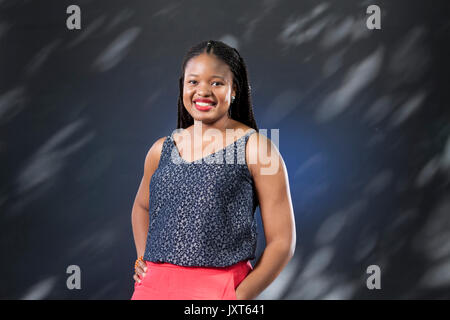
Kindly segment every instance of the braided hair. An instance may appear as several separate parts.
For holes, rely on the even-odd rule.
[[[218,58],[228,65],[233,75],[233,83],[236,89],[236,95],[234,101],[230,104],[229,115],[231,118],[244,124],[258,131],[254,117],[251,99],[251,89],[248,80],[247,66],[237,50],[220,41],[208,40],[210,41],[204,41],[190,48],[183,60],[179,82],[178,115],[177,128],[186,128],[194,124],[194,120],[183,105],[183,88],[185,68],[189,60],[203,53],[213,54]]]

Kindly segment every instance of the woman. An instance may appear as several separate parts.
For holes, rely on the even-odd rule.
[[[135,264],[133,299],[232,299],[242,300],[255,298],[274,280],[293,256],[296,240],[295,225],[286,169],[279,151],[268,138],[259,134],[253,114],[246,65],[238,52],[221,41],[204,41],[191,48],[184,59],[179,83],[180,93],[178,100],[178,129],[169,136],[160,138],[152,145],[145,159],[144,174],[132,210],[132,226],[138,259]],[[259,204],[266,241],[265,251],[253,268],[250,262],[255,256],[257,234],[254,213]]]

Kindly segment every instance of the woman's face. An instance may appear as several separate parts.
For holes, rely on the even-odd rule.
[[[183,89],[183,102],[186,109],[195,120],[210,124],[228,116],[228,111],[231,101],[231,96],[235,96],[236,93],[233,87],[233,75],[228,65],[213,55],[204,53],[189,60],[185,69]]]

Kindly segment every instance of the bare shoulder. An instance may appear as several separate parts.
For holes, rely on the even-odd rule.
[[[146,159],[145,160],[145,164],[146,170],[153,171],[158,167],[164,142],[165,141],[167,137],[161,137],[156,140],[152,145],[147,153]]]
[[[277,145],[268,137],[258,132],[255,132],[250,135],[247,143],[246,156],[248,167],[253,177],[257,175],[266,175],[278,173],[282,167],[283,161]]]

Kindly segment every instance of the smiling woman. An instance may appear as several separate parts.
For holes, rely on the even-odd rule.
[[[182,74],[179,79],[180,94],[178,100],[178,128],[186,128],[194,124],[194,118],[208,124],[213,117],[222,122],[227,118],[231,118],[257,130],[257,126],[253,114],[247,70],[245,63],[237,50],[219,41],[207,41],[192,47],[186,55],[182,64]],[[197,100],[211,105],[207,106],[200,104],[195,104]],[[194,109],[196,105],[200,106],[202,110]],[[194,113],[199,117],[195,118]]]
[[[222,42],[210,40],[191,47],[183,62],[178,103],[178,122],[177,131],[181,131],[180,135],[171,134],[157,140],[150,149],[145,160],[144,173],[133,207],[132,224],[138,259],[135,265],[135,288],[132,299],[253,299],[273,281],[292,257],[295,246],[295,226],[286,170],[280,154],[270,140],[259,134],[253,114],[246,68],[243,59],[237,51]],[[255,258],[257,235],[255,209],[260,206],[266,240],[266,248],[254,268],[249,261]],[[260,149],[269,150],[270,162],[259,160]],[[282,164],[269,174],[264,174],[264,167],[276,162]],[[213,137],[218,137],[205,148],[203,143]],[[242,151],[240,159],[236,161],[235,156],[238,149]],[[256,163],[249,163],[248,158],[257,159]],[[234,137],[230,143],[230,131]],[[213,151],[205,155],[205,149]]]
[[[217,58],[212,55],[206,54],[202,54],[188,61],[186,68],[186,73],[188,73],[185,79],[183,94],[183,105],[192,113],[198,111],[198,121],[207,121],[218,116],[224,116],[228,111],[230,104],[231,97],[235,97],[236,91],[233,81],[232,73],[227,65]],[[211,72],[219,73],[222,75],[211,74]]]

